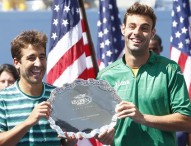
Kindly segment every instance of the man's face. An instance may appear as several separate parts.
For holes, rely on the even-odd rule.
[[[19,70],[20,74],[20,81],[23,82],[31,84],[41,84],[42,82],[42,80],[46,70],[46,56],[45,49],[43,48],[35,48],[31,45],[28,45],[28,47],[24,49],[22,49],[22,56],[20,61],[19,61],[16,59],[14,59],[14,63],[15,63],[17,69]]]
[[[163,50],[162,49],[158,41],[156,40],[151,40],[149,44],[149,50],[150,50],[159,55],[161,54],[159,53]]]
[[[122,27],[122,34],[124,35],[125,39],[125,44],[128,52],[128,50],[134,52],[140,54],[147,50],[148,53],[148,46],[151,38],[155,33],[155,29],[152,29],[152,25],[153,25],[152,21],[149,17],[141,15],[129,15],[128,17],[127,15],[126,26],[124,24]]]
[[[15,82],[15,80],[12,74],[6,71],[3,71],[0,75],[0,90],[2,90],[2,89],[7,87],[11,85]]]

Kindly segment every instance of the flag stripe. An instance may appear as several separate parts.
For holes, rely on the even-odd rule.
[[[50,76],[50,78],[48,80],[49,83],[52,84],[54,83],[54,79],[57,79],[68,66],[73,65],[71,64],[75,62],[74,61],[78,59],[84,52],[81,46],[83,40],[82,39],[79,41],[64,54],[63,55],[59,60],[60,61],[57,61],[53,68],[48,72],[48,76]],[[51,73],[53,76],[52,80],[50,80],[51,78]],[[67,56],[71,56],[70,58]],[[76,53],[77,52],[79,53]]]
[[[187,60],[187,55],[183,53],[181,53],[179,57],[178,65],[179,64],[180,65],[182,72],[184,72],[185,64]]]
[[[75,79],[80,78],[85,79],[92,78],[96,78],[96,72],[94,68],[91,51],[90,52],[90,47],[87,36],[87,27],[84,22],[85,22],[82,16],[82,12],[80,8],[77,0],[55,0],[52,7],[53,13],[50,41],[50,50],[48,54],[47,67],[47,82],[56,86],[61,86],[65,83],[72,83]]]
[[[190,31],[190,17],[191,19],[190,12],[190,7],[189,0],[183,0],[179,1],[173,1],[172,20],[172,25],[171,44],[171,54],[170,58],[178,63],[183,73],[186,83],[190,98],[191,98],[191,56],[191,52]]]
[[[54,85],[59,86],[57,87],[61,87],[61,86],[66,83],[70,83],[74,81],[76,79],[77,79],[80,74],[87,69],[86,66],[83,65],[86,64],[84,59],[82,58],[85,58],[85,54],[82,54],[79,59],[73,62],[73,64],[67,67],[61,75],[60,73],[60,76],[54,81]]]
[[[60,58],[62,58],[63,55],[71,48],[82,38],[82,33],[78,30],[82,29],[80,27],[80,23],[77,24],[79,25],[77,25],[67,33],[59,40],[54,48],[54,49],[51,50],[48,54],[48,61],[47,72],[49,72],[51,68],[53,68]],[[70,40],[67,39],[70,38]],[[77,31],[79,32],[76,32]]]

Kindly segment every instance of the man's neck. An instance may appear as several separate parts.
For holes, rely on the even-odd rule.
[[[138,68],[145,64],[149,58],[150,57],[150,53],[148,51],[148,53],[143,55],[135,56],[131,54],[126,53],[125,56],[125,60],[127,65],[132,68],[137,68],[138,66]]]
[[[21,79],[18,83],[19,86],[22,91],[23,92],[28,95],[33,96],[40,96],[42,93],[43,87],[43,83],[35,84],[30,84],[27,82],[22,80]]]

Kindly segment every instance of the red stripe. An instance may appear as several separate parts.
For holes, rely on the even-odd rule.
[[[82,32],[86,32],[86,29],[85,24],[83,19],[81,19],[82,31]]]
[[[93,146],[104,146],[94,138],[90,138],[89,140]]]
[[[185,64],[188,57],[186,54],[182,53],[181,53],[179,57],[178,63],[182,71],[183,72],[184,72]]]
[[[86,69],[80,74],[78,78],[87,80],[89,78],[96,78],[95,72],[94,68],[89,68],[91,69]]]
[[[47,83],[52,84],[53,84],[56,79],[60,77],[59,76],[63,73],[65,69],[69,66],[76,60],[84,53],[83,46],[83,39],[80,39],[75,45],[66,52],[54,66],[48,73],[47,76]]]

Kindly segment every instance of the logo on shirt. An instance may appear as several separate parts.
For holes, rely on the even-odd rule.
[[[178,71],[177,74],[182,75],[183,75],[181,71]]]
[[[130,81],[128,80],[126,81],[116,82],[114,87],[117,88],[117,87],[126,85],[130,84]]]

